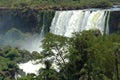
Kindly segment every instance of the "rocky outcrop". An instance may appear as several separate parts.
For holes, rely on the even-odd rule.
[[[13,28],[13,27],[18,29],[23,32],[30,33],[28,32],[33,33],[37,33],[35,32],[39,33],[41,29],[41,28],[43,25],[44,24],[47,29],[49,25],[50,26],[52,19],[54,15],[54,11],[45,11],[36,9],[26,8],[7,8],[3,7],[5,8],[0,8],[0,34],[2,34],[6,33],[9,29]],[[48,28],[47,30],[49,30]]]

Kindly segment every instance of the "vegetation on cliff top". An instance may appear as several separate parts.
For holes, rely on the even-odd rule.
[[[104,8],[107,7],[111,7],[112,5],[112,3],[119,3],[120,1],[118,0],[6,0],[8,1],[4,0],[0,0],[0,7],[10,7],[14,8],[27,7],[33,7],[41,9],[74,9],[85,8],[98,7],[102,8],[100,7]]]

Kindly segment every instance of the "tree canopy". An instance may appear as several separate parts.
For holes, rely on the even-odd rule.
[[[99,31],[89,30],[91,31],[86,31],[74,33],[72,37],[70,38],[57,35],[49,33],[50,34],[47,34],[43,41],[42,47],[43,45],[43,50],[40,55],[41,62],[45,64],[47,66],[44,68],[40,69],[40,72],[38,76],[34,77],[34,79],[33,80],[74,80],[119,80],[120,74],[119,69],[120,71],[120,51],[119,53],[120,45],[119,47],[120,41],[120,36],[119,34],[101,35]]]

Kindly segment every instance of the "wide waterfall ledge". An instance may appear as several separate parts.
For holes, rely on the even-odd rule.
[[[93,29],[93,30],[97,29],[100,30],[100,31],[103,35],[104,33],[109,34],[109,27],[108,22],[110,14],[110,11],[100,10],[74,10],[70,11],[58,11],[56,12],[54,17],[52,23],[51,22],[50,32],[58,35],[62,35],[65,36],[70,37],[73,32],[82,32],[84,30],[88,30]]]
[[[111,8],[111,9],[100,10],[96,9],[92,9],[78,10],[62,11],[56,11],[53,19],[51,23],[50,29],[49,33],[50,32],[54,34],[70,37],[71,37],[73,32],[82,32],[83,30],[87,30],[94,29],[92,30],[98,29],[103,34],[109,34],[109,22],[111,11],[120,11],[120,8],[115,9]],[[34,61],[30,61],[26,63],[23,63],[19,64],[19,67],[25,71],[27,73],[33,73],[37,74],[38,70],[43,67],[45,66],[40,63],[40,64],[33,65]],[[39,41],[41,40],[37,39],[36,38],[35,45],[37,41],[38,42],[40,43]],[[37,48],[35,49],[38,49],[41,46],[37,45],[34,47],[39,47]],[[59,67],[55,67],[56,69],[57,71]]]

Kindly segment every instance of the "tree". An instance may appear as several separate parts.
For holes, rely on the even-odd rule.
[[[27,54],[27,57],[30,57],[30,52],[29,55],[26,51],[25,53],[24,50],[20,50],[17,48],[13,48],[9,46],[7,47],[0,47],[0,75],[1,79],[6,80],[14,80],[15,78],[15,74],[17,73],[22,75],[23,71],[19,69],[18,64],[17,66],[18,62],[22,62],[30,60],[32,58],[26,59],[27,58],[22,56],[24,55],[22,54],[23,52],[25,57]]]
[[[66,54],[68,54],[68,49],[67,49],[69,45],[68,44],[68,38],[62,36],[51,34],[53,33],[49,33],[45,36],[45,40],[44,38],[42,46],[43,48],[43,52],[42,50],[41,54],[43,57],[42,61],[43,60],[44,61],[48,60],[51,61],[51,68],[53,68],[55,70],[60,71],[68,61],[66,57]],[[63,68],[63,72],[65,75],[64,71],[65,71]]]
[[[23,76],[20,78],[17,79],[19,80],[36,80],[36,75],[34,74],[27,74],[27,76]],[[40,78],[39,80],[41,80]]]
[[[120,51],[120,44],[118,43],[114,43],[113,46],[114,44],[114,49],[115,61],[115,68],[116,80],[119,80],[119,65],[118,67],[119,63],[119,59],[118,61],[119,57],[120,53],[119,55]]]
[[[101,35],[99,30],[91,30],[89,31],[84,31],[79,33],[79,32],[74,33],[72,37],[70,38],[52,34],[51,33],[47,34],[43,42],[42,47],[43,45],[43,50],[40,55],[42,58],[42,60],[46,66],[47,67],[40,70],[41,72],[39,76],[40,77],[42,78],[44,76],[43,80],[49,79],[50,80],[72,80],[107,80],[116,79],[113,77],[117,76],[118,78],[118,69],[120,69],[115,67],[118,66],[119,63],[117,61],[117,65],[115,65],[117,60],[118,61],[119,61],[114,54],[116,49],[114,49],[113,44],[114,43],[119,43],[120,41],[120,36],[118,35]],[[56,71],[55,72],[55,68],[52,68],[53,64],[54,62],[58,67]],[[53,76],[57,76],[58,78],[53,77]],[[114,71],[116,70],[117,72]],[[58,70],[60,71],[57,71]],[[53,74],[55,75],[52,75]]]
[[[57,71],[53,69],[51,69],[51,62],[47,60],[45,62],[44,60],[45,68],[41,68],[39,71],[39,75],[38,75],[37,79],[46,80],[59,80],[59,75]]]

